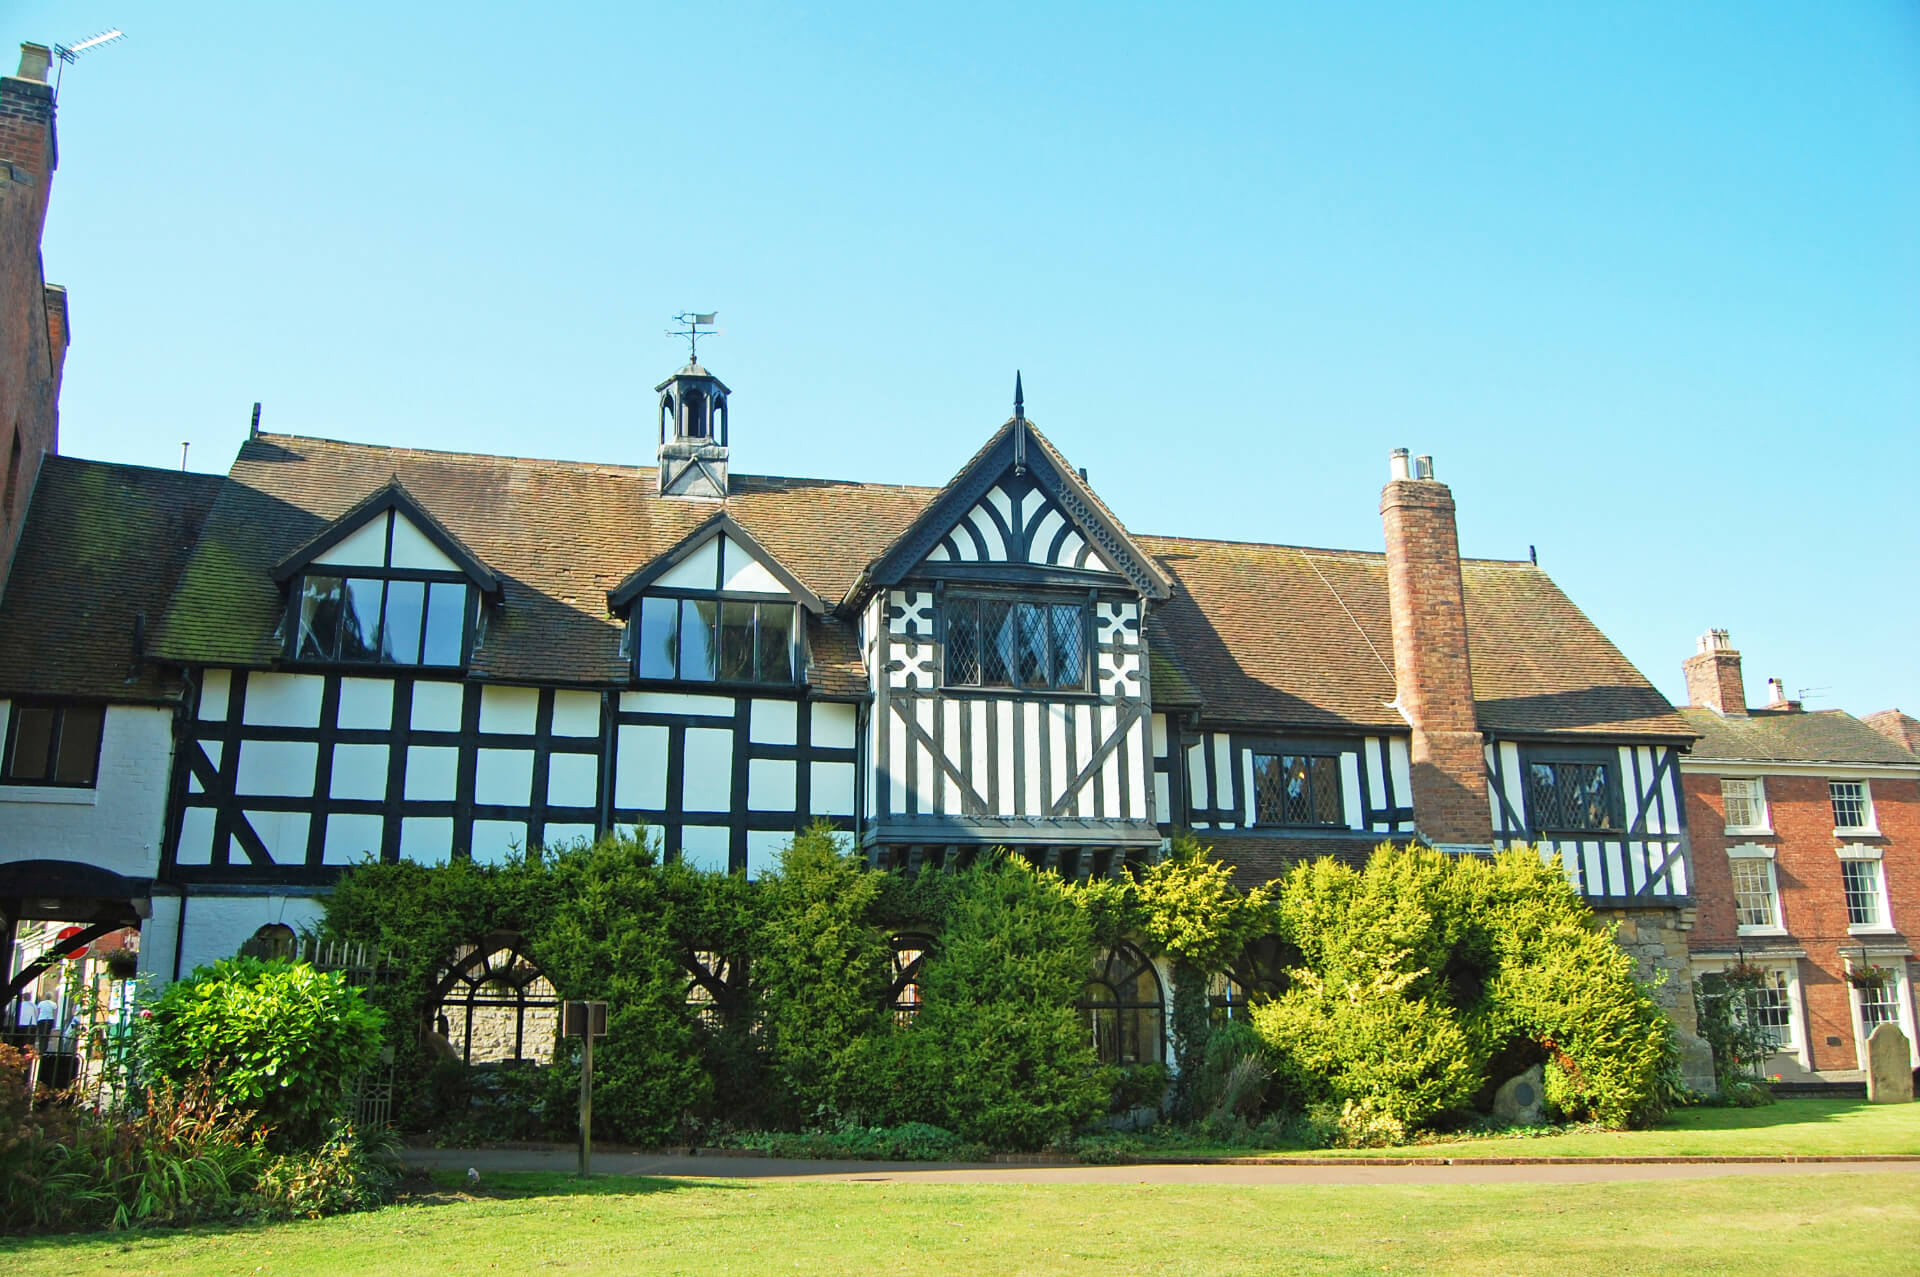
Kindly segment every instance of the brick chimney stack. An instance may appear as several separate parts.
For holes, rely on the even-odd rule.
[[[1690,706],[1707,708],[1723,716],[1744,716],[1747,712],[1743,679],[1741,654],[1731,646],[1727,630],[1711,629],[1697,639],[1697,653],[1683,663]]]
[[[41,238],[57,155],[53,94],[47,80],[52,56],[46,45],[24,44],[17,74],[0,76],[0,584],[5,581],[43,455],[57,452],[57,395],[67,344],[68,322],[64,291],[49,289],[41,273]]]
[[[1408,451],[1396,448],[1390,457],[1390,479],[1382,493],[1381,510],[1384,526],[1398,707],[1412,728],[1412,795],[1416,828],[1424,839],[1437,845],[1487,848],[1493,842],[1483,740],[1476,719],[1454,503],[1449,487],[1434,478],[1431,456],[1420,456],[1409,466]]]

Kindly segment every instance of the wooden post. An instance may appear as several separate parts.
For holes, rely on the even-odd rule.
[[[593,1036],[590,1026],[582,1036],[583,1051],[579,1113],[579,1176],[583,1178],[590,1176],[591,1156]]]

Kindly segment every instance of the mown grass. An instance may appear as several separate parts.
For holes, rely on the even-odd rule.
[[[1809,1272],[1913,1273],[1920,1250],[1920,1179],[1910,1172],[1557,1185],[1302,1187],[736,1182],[607,1178],[578,1190],[553,1177],[497,1175],[492,1197],[407,1205],[322,1221],[182,1233],[11,1240],[0,1245],[10,1273],[391,1273],[553,1270],[662,1273],[857,1272],[969,1274],[1134,1272],[1139,1273],[1662,1273],[1766,1275]]]
[[[1872,1105],[1860,1100],[1794,1098],[1755,1108],[1698,1107],[1679,1110],[1660,1128],[1641,1131],[1571,1130],[1559,1133],[1462,1136],[1388,1149],[1344,1150],[1261,1149],[1212,1143],[1202,1140],[1142,1140],[1138,1152],[1150,1157],[1247,1156],[1390,1156],[1472,1158],[1501,1157],[1690,1156],[1920,1155],[1920,1103]]]

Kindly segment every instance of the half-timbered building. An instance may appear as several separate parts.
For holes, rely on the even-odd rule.
[[[733,468],[727,386],[693,362],[661,384],[656,464],[582,464],[257,434],[242,445],[144,657],[180,685],[150,939],[178,965],[229,952],[261,924],[309,922],[340,868],[361,859],[495,862],[614,829],[649,830],[671,858],[752,875],[766,870],[797,827],[824,818],[883,868],[934,870],[1003,846],[1069,875],[1106,874],[1157,855],[1172,830],[1194,829],[1247,881],[1264,881],[1309,855],[1358,857],[1383,840],[1416,838],[1464,852],[1525,840],[1561,852],[1569,876],[1596,906],[1641,919],[1646,936],[1679,936],[1691,919],[1693,880],[1676,760],[1695,733],[1534,563],[1460,559],[1451,494],[1426,459],[1395,453],[1382,499],[1384,554],[1142,535],[1130,530],[1016,403],[1013,414],[941,488],[750,475]],[[1162,976],[1126,955],[1108,955],[1112,1002],[1158,1015]],[[1684,940],[1642,954],[1674,975],[1667,997],[1689,1022]]]

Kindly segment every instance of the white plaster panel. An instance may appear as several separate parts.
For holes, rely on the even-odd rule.
[[[335,865],[352,863],[365,858],[379,859],[385,822],[381,816],[357,813],[333,813],[327,818],[322,857],[324,864]]]
[[[198,743],[200,750],[205,754],[212,769],[217,773],[224,755],[224,742],[217,740],[205,740]],[[188,777],[188,792],[194,794],[205,792],[197,776],[190,771]]]
[[[594,754],[549,754],[549,769],[547,803],[553,806],[580,807],[594,807],[597,795],[598,759]]]
[[[836,703],[814,703],[811,713],[811,728],[812,744],[818,748],[854,748],[856,739],[856,707],[850,704]]]
[[[260,838],[275,865],[301,865],[306,862],[311,825],[311,816],[304,812],[281,812],[248,810],[245,814],[249,825]]]
[[[314,791],[318,746],[312,741],[245,740],[240,744],[235,783],[236,793],[243,795],[310,797]]]
[[[386,795],[389,755],[388,746],[369,744],[339,744],[334,746],[330,792],[332,797],[342,799],[383,800]]]
[[[534,755],[530,750],[481,749],[477,751],[475,774],[475,802],[488,804],[522,806],[530,802]]]
[[[746,873],[749,878],[758,878],[776,869],[783,853],[791,845],[793,834],[775,831],[749,831],[746,837],[747,845],[747,862]]]
[[[1161,822],[1168,822],[1172,820],[1172,808],[1169,775],[1164,772],[1155,772],[1154,777],[1154,787],[1156,812]]]
[[[908,787],[906,733],[902,708],[896,704],[888,708],[886,775],[888,786],[887,799],[891,812],[903,812],[907,809],[906,796]],[[876,788],[876,803],[879,801]]]
[[[727,538],[721,537],[724,544],[724,560],[722,572],[722,588],[731,591],[788,594],[787,590],[771,572],[743,548]]]
[[[1215,797],[1217,804],[1224,808],[1231,802],[1232,784],[1232,765],[1230,737],[1225,733],[1213,733],[1211,737],[1214,754],[1216,782],[1223,791]],[[1250,822],[1250,817],[1245,813],[1239,813],[1239,820]]]
[[[1187,772],[1191,779],[1192,805],[1195,809],[1205,809],[1211,806],[1209,790],[1205,767],[1204,748],[1204,738],[1188,747]]]
[[[415,731],[434,731],[453,732],[461,729],[464,694],[464,684],[457,682],[421,680],[414,683],[412,693],[411,728]]]
[[[724,729],[688,728],[685,734],[685,766],[682,806],[687,812],[728,811],[732,803],[732,763],[733,731]]]
[[[994,702],[992,707],[997,735],[998,797],[997,814],[1008,816],[1015,815],[1015,786],[1013,741],[1016,729],[1015,707],[1005,702]]]
[[[724,826],[704,826],[689,825],[681,827],[681,861],[693,868],[725,873],[730,868],[730,830]]]
[[[590,824],[567,824],[549,823],[545,826],[544,847],[550,850],[556,850],[583,843],[592,843],[595,838],[595,826]]]
[[[600,715],[601,697],[596,693],[563,690],[555,692],[552,731],[554,736],[579,737],[598,737],[600,730]]]
[[[707,541],[657,579],[655,584],[663,587],[708,590],[714,590],[718,576],[718,550],[720,538],[716,536]]]
[[[961,757],[961,702],[948,700],[940,704],[945,759],[964,769],[967,760]],[[941,812],[958,815],[964,810],[959,785],[952,772],[944,764],[933,768],[941,796]]]
[[[810,793],[811,814],[850,818],[854,812],[855,769],[853,764],[836,762],[813,762],[811,766]]]
[[[472,828],[471,858],[475,864],[500,865],[524,859],[528,827],[523,821],[475,820]]]
[[[732,718],[735,712],[734,701],[729,697],[655,692],[627,692],[621,694],[621,708],[623,712],[683,715],[702,715]]]
[[[391,517],[388,511],[368,520],[325,552],[314,559],[314,563],[320,565],[354,567],[385,567],[387,559],[387,526]]]
[[[294,895],[244,896],[194,895],[187,898],[185,923],[180,936],[179,970],[185,975],[233,955],[266,924],[286,925],[298,933],[315,930],[324,918],[324,905],[316,898]],[[149,933],[171,939],[174,930],[160,926],[159,909],[163,898],[155,897],[155,916],[142,931],[143,970]],[[173,961],[170,944],[153,944],[157,957],[162,957],[166,965],[154,971],[163,984],[172,973]],[[168,922],[179,920],[178,902],[170,899]]]
[[[250,725],[312,728],[318,726],[325,680],[320,675],[255,673],[248,680],[245,696],[243,721]]]
[[[756,811],[793,812],[796,805],[796,763],[788,760],[771,760],[755,759],[748,762],[748,788],[749,808]]]
[[[931,700],[922,699],[913,703],[914,720],[921,732],[909,749],[909,765],[911,769],[911,787],[918,804],[918,811],[923,814],[937,812],[941,789],[931,748],[923,742],[933,738],[935,705]]]
[[[402,857],[416,863],[429,866],[447,863],[451,855],[453,820],[448,817],[404,817],[402,821],[400,852]]]
[[[391,554],[391,566],[398,568],[444,571],[461,571],[460,566],[444,553],[408,518],[396,513],[394,520]]]
[[[1045,785],[1040,798],[1042,806],[1037,814],[1049,814],[1053,803],[1065,792],[1068,776],[1066,734],[1066,706],[1058,704],[1044,706],[1046,729],[1049,733],[1049,751],[1050,775],[1045,778]]]
[[[205,807],[187,807],[182,811],[181,830],[176,851],[176,863],[183,865],[209,865],[213,859],[216,813],[214,809]]]
[[[756,743],[786,745],[793,745],[797,739],[797,702],[782,700],[753,700],[750,705],[750,739]]]
[[[1382,762],[1382,743],[1380,738],[1369,737],[1364,739],[1362,746],[1365,761],[1367,781],[1371,798],[1376,807],[1383,808],[1388,806],[1385,788],[1385,773]],[[1493,827],[1498,828],[1497,811]]]
[[[539,692],[531,688],[500,686],[487,686],[482,688],[479,727],[480,732],[529,735],[535,733]]]
[[[1388,739],[1389,755],[1389,770],[1394,790],[1396,805],[1410,807],[1412,802],[1410,743],[1406,738],[1392,737]]]
[[[231,672],[223,669],[214,670],[210,669],[203,673],[198,717],[204,721],[223,721],[227,715],[231,683]]]
[[[408,750],[403,798],[417,801],[450,801],[455,797],[459,752],[457,748],[437,746],[410,746]]]
[[[1354,753],[1342,752],[1340,756],[1340,769],[1345,822],[1349,829],[1362,829],[1365,825],[1361,793],[1359,756]],[[1249,782],[1248,789],[1249,796],[1253,793],[1253,786]]]
[[[614,804],[620,808],[658,810],[666,806],[665,792],[669,731],[666,726],[622,724],[617,729]]]
[[[341,729],[360,730],[390,730],[392,726],[393,683],[387,679],[341,678],[337,724]]]
[[[1157,759],[1166,757],[1169,749],[1169,741],[1166,715],[1157,713],[1150,716],[1152,749],[1153,756]]]

